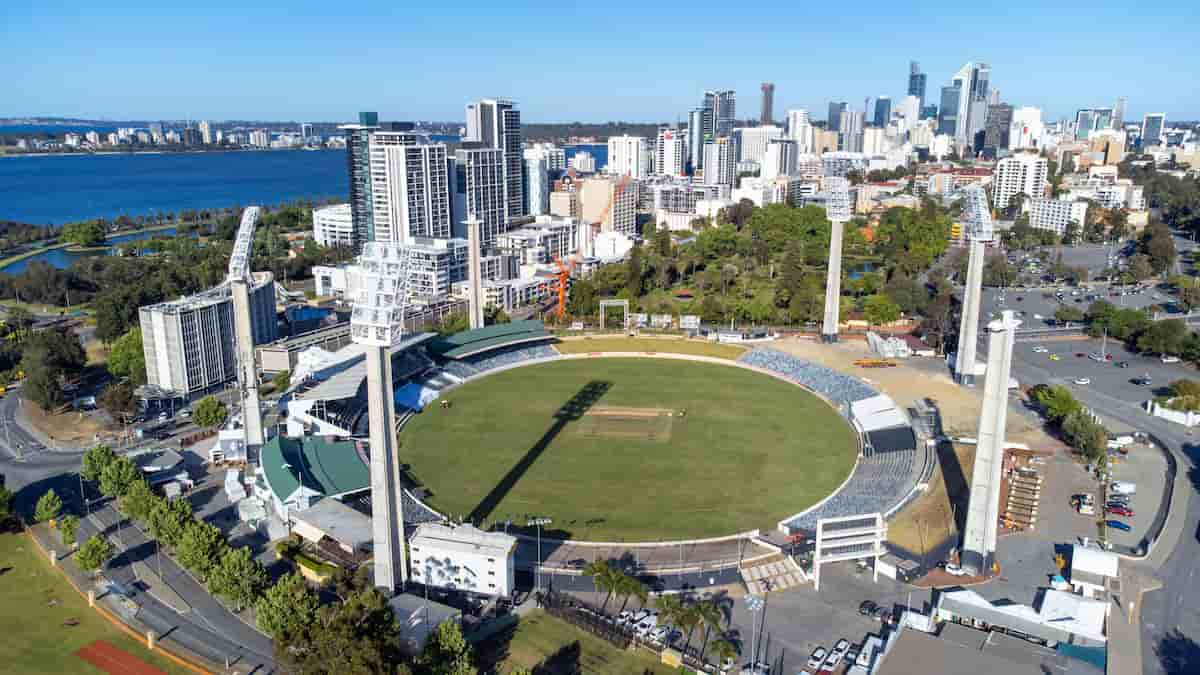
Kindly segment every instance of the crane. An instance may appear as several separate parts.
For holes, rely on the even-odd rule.
[[[569,280],[576,264],[583,258],[584,250],[584,241],[583,232],[581,230],[576,254],[565,264],[560,257],[555,257],[554,261],[557,267],[556,277],[557,275],[556,289],[558,300],[556,312],[556,316],[560,318],[565,315],[566,302]],[[609,201],[600,214],[595,225],[589,224],[583,224],[587,227],[599,227],[609,215],[617,199],[621,197],[629,181],[629,175],[623,175],[615,188]]]

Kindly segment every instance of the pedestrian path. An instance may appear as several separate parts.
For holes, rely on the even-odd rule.
[[[808,583],[809,579],[800,566],[790,557],[782,555],[760,563],[740,568],[740,573],[743,581],[751,594],[760,595],[765,593],[782,591]]]

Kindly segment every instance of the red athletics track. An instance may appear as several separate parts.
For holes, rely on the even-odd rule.
[[[139,658],[103,640],[96,640],[78,650],[75,654],[89,663],[110,675],[167,675],[164,671],[147,663]]]

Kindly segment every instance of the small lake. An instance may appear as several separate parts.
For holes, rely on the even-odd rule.
[[[111,250],[72,251],[67,248],[59,248],[40,253],[9,265],[0,269],[0,274],[13,275],[18,275],[24,272],[33,261],[44,262],[58,269],[66,269],[77,260],[86,257],[106,256],[111,254]],[[106,240],[104,245],[110,246],[132,241],[142,240],[157,237],[170,237],[176,234],[176,228],[167,229],[133,234],[117,235]]]

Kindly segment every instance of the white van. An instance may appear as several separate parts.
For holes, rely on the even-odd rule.
[[[1168,364],[1179,363],[1181,359],[1177,356],[1163,354],[1160,359],[1163,364]]]
[[[1114,481],[1109,485],[1110,490],[1118,494],[1131,495],[1136,494],[1136,484],[1131,482],[1119,481]]]

